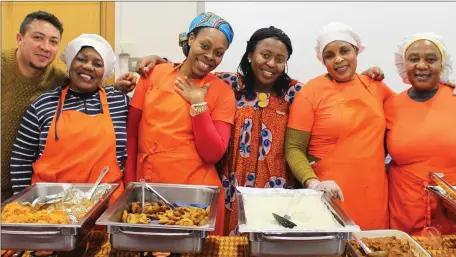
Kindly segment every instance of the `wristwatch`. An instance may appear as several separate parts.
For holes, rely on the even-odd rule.
[[[192,117],[200,114],[206,111],[207,109],[207,103],[205,102],[197,104],[192,104],[190,108],[190,114]]]

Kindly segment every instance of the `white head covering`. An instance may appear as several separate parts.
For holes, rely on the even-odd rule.
[[[442,57],[442,71],[440,75],[440,83],[450,83],[449,76],[452,71],[452,59],[447,47],[445,45],[442,36],[432,33],[418,33],[411,36],[407,37],[402,41],[398,45],[397,50],[395,54],[395,63],[400,76],[402,77],[404,83],[410,84],[407,74],[405,62],[405,54],[408,48],[415,42],[421,40],[428,40],[432,42],[436,45],[440,52]]]
[[[73,60],[82,47],[87,46],[93,47],[100,55],[102,57],[104,64],[104,72],[103,79],[106,79],[112,76],[115,68],[116,56],[110,44],[102,37],[96,34],[81,34],[80,36],[68,43],[60,57],[60,58],[67,66],[68,73],[70,68]]]
[[[351,27],[342,23],[338,22],[332,22],[322,27],[319,32],[317,39],[317,43],[315,49],[317,54],[317,58],[324,64],[324,61],[322,56],[324,48],[330,43],[334,41],[339,40],[347,42],[357,47],[358,49],[358,53],[361,53],[365,48],[365,47],[357,33],[355,33]]]

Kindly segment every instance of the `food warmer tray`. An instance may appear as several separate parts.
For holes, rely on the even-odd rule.
[[[208,218],[208,225],[200,227],[193,226],[164,225],[149,223],[151,224],[131,224],[120,222],[123,210],[127,209],[129,203],[136,202],[141,202],[142,196],[142,183],[138,182],[128,183],[125,191],[113,205],[97,220],[96,224],[107,226],[107,230],[110,235],[111,244],[114,249],[134,251],[148,251],[182,253],[197,253],[203,250],[205,239],[210,231],[214,231],[217,213],[220,190],[217,186],[186,185],[170,184],[147,183],[171,203],[178,202],[189,204],[206,204],[211,206]],[[158,198],[147,189],[145,192],[145,201],[150,201],[157,202]]]
[[[398,230],[372,230],[370,231],[355,232],[355,234],[359,239],[364,238],[390,237],[394,236],[399,239],[407,238],[414,256],[415,257],[431,257],[431,255],[420,245],[412,238],[406,233]],[[355,250],[352,245],[348,243],[347,246],[347,257],[363,257],[356,254]]]
[[[37,250],[60,251],[70,251],[74,250],[87,234],[88,229],[92,228],[96,220],[107,208],[109,198],[117,188],[119,184],[109,184],[110,188],[106,194],[96,203],[78,223],[66,224],[50,224],[28,223],[1,223],[1,243],[2,249],[15,250]],[[79,189],[85,192],[90,190],[94,184],[48,183],[36,183],[8,199],[1,204],[2,211],[7,204],[17,201],[20,202],[31,202],[38,197],[60,193],[63,189],[63,185],[72,185],[74,189]]]
[[[440,186],[428,186],[427,189],[435,195],[437,196],[437,198],[441,199],[445,208],[446,208],[455,213],[456,213],[456,199],[452,199]],[[454,189],[456,189],[456,187],[453,186]]]
[[[355,224],[337,204],[325,194],[321,194],[322,200],[337,220],[346,230],[342,232],[302,232],[290,230],[286,232],[256,231],[240,231],[248,234],[249,240],[249,250],[252,256],[338,256],[345,253],[346,244],[351,236],[351,231],[360,231],[359,227]],[[246,219],[244,205],[244,200],[241,191],[237,190],[236,195],[238,202],[238,225],[246,224]],[[311,190],[309,189],[299,189],[302,190]],[[266,189],[270,191],[275,189]]]

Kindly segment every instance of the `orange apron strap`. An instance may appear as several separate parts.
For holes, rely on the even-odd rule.
[[[55,116],[55,141],[59,141],[58,134],[58,121],[61,115],[63,108],[66,96],[67,93],[70,87],[71,86],[68,86],[62,90],[59,100]]]
[[[102,110],[104,114],[109,114],[109,105],[107,101],[107,96],[104,88],[103,87],[99,87],[100,93],[100,99],[102,107]]]

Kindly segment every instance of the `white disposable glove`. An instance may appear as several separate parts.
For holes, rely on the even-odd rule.
[[[338,185],[333,181],[332,180],[324,181],[320,181],[316,180],[312,182],[311,182],[308,188],[318,191],[323,191],[327,193],[331,198],[335,199],[339,198],[342,202],[344,201],[344,197],[343,196],[342,191]]]

